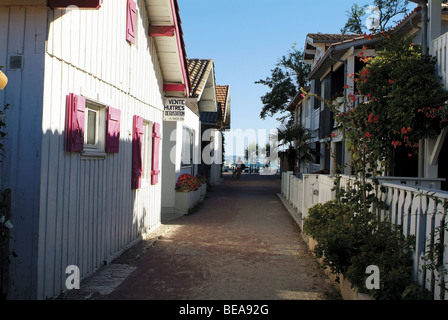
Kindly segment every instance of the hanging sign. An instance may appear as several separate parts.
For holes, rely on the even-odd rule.
[[[184,121],[185,117],[186,100],[184,99],[168,98],[170,99],[165,99],[164,111],[163,118],[164,121]]]

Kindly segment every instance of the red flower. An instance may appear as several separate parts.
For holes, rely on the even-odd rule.
[[[368,119],[368,123],[372,123],[374,115],[372,114],[374,113],[370,113]]]
[[[371,132],[366,132],[365,135],[366,138],[370,138],[373,136],[369,133]]]
[[[377,123],[378,125],[379,121],[380,116],[379,115],[375,115],[374,119],[373,120],[376,125]]]
[[[393,84],[394,82],[394,80],[390,79],[388,81],[389,84]]]
[[[357,99],[355,95],[350,95],[350,98],[354,103]]]
[[[392,144],[394,147],[395,148],[398,146],[402,145],[402,142],[398,141],[392,141]]]
[[[335,136],[336,135],[332,132],[330,135],[331,138],[334,138]]]

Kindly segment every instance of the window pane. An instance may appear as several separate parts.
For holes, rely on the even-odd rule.
[[[90,110],[88,112],[88,120],[87,139],[87,144],[91,145],[95,145],[96,143],[96,130],[97,116],[97,112]]]

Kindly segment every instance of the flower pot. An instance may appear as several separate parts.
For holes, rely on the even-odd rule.
[[[207,184],[205,183],[203,184],[202,184],[199,190],[200,192],[200,198],[202,201],[205,197],[207,193]]]
[[[187,214],[191,208],[195,206],[200,200],[200,192],[198,189],[197,191],[183,192],[176,191],[175,196],[175,212],[178,213]]]

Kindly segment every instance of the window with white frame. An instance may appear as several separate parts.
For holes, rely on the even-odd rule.
[[[85,117],[85,122],[84,145],[84,149],[87,153],[90,152],[105,152],[106,126],[106,107],[98,103],[88,100],[86,100]]]
[[[144,121],[143,127],[144,131],[142,139],[142,155],[143,161],[142,165],[143,175],[143,181],[149,182],[151,178],[152,158],[152,142],[153,124],[152,122]]]
[[[181,166],[184,167],[189,167],[193,165],[194,145],[194,130],[190,128],[186,127],[183,127],[182,134],[182,145],[181,162]]]

